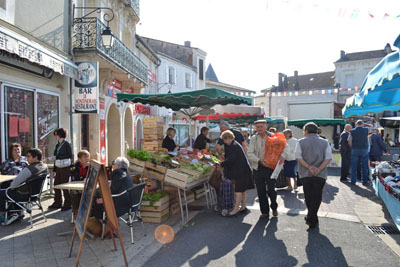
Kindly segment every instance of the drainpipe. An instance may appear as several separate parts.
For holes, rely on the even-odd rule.
[[[68,43],[68,50],[71,57],[72,62],[75,62],[73,53],[72,42],[72,38],[73,16],[72,18],[73,10],[71,1],[65,1],[65,7],[67,11],[68,9],[68,19],[67,24],[68,22],[67,34],[69,42]],[[73,153],[72,153],[74,156],[74,139],[73,120],[73,103],[72,105],[73,99],[73,86],[74,82],[73,78],[69,78],[70,103],[70,125],[71,145]]]

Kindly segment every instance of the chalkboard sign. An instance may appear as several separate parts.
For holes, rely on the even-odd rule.
[[[71,257],[74,240],[77,232],[81,240],[76,262],[76,266],[78,266],[84,242],[84,238],[86,231],[88,219],[91,213],[93,198],[98,184],[99,185],[101,194],[103,201],[104,210],[107,217],[107,222],[109,225],[118,236],[123,254],[125,265],[128,266],[122,238],[120,232],[118,221],[107,177],[105,166],[99,162],[94,160],[91,160],[89,171],[86,180],[84,190],[83,190],[80,204],[71,243],[69,256]],[[111,236],[113,240],[114,248],[116,251],[117,249],[113,233]]]
[[[81,200],[76,221],[76,225],[78,229],[78,234],[80,235],[81,239],[84,234],[85,230],[85,226],[91,210],[93,198],[97,183],[98,169],[96,166],[91,165],[89,172],[87,176],[84,190],[82,194]]]

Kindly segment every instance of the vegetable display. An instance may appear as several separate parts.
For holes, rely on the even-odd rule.
[[[152,159],[153,158],[151,154],[149,152],[142,150],[130,149],[127,153],[127,155],[131,158],[135,158],[142,161],[147,161]]]
[[[146,192],[143,194],[143,198],[142,201],[148,201],[150,202],[150,206],[152,206],[158,201],[162,198],[166,196],[167,194],[166,192],[161,190],[157,190],[157,191]]]
[[[207,174],[207,173],[211,172],[212,168],[211,166],[207,165],[205,165],[197,163],[182,163],[181,166],[189,169],[197,171],[203,174]]]

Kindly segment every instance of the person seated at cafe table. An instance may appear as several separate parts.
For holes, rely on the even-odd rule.
[[[90,153],[86,150],[81,150],[78,154],[78,160],[72,165],[70,170],[71,172],[71,181],[82,181],[86,178],[90,163]],[[82,193],[79,191],[75,190],[71,190],[70,192],[72,205],[72,210],[75,216],[79,208],[80,201]]]
[[[26,157],[22,156],[21,153],[22,149],[21,144],[17,143],[12,143],[9,148],[9,153],[8,151],[9,158],[0,165],[0,171],[2,175],[18,175],[22,170],[24,168],[28,166],[28,162]],[[8,188],[11,182],[12,181],[8,182],[1,183],[1,188]]]
[[[27,160],[29,165],[21,171],[18,175],[11,183],[9,188],[13,189],[18,187],[25,182],[32,178],[39,176],[44,175],[49,173],[47,165],[42,162],[42,151],[37,148],[33,148],[27,151]],[[16,201],[26,201],[29,197],[29,193],[28,188],[23,187],[13,190],[8,191],[9,196]],[[6,189],[0,189],[0,212],[5,212],[5,203],[7,198],[6,193]],[[7,218],[6,225],[7,225],[21,218],[23,215],[19,213],[13,213]]]
[[[121,193],[126,190],[134,186],[132,179],[128,173],[129,163],[128,159],[124,157],[117,157],[112,163],[111,186],[110,184],[111,194],[113,195]],[[95,200],[92,211],[92,215],[101,220],[103,217],[103,213],[104,209],[103,204],[103,200],[100,195],[98,190],[96,193]],[[117,216],[120,212],[129,208],[129,204],[130,200],[128,195],[124,195],[114,199],[114,204]]]

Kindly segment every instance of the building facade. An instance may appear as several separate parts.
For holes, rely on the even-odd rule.
[[[76,136],[72,133],[75,125],[71,124],[71,84],[77,76],[77,66],[72,62],[70,38],[70,24],[71,18],[68,14],[72,7],[70,1],[58,0],[42,0],[34,1],[23,0],[19,1],[1,1],[0,6],[0,82],[1,86],[0,103],[0,161],[5,160],[8,156],[8,148],[11,143],[18,142],[23,146],[23,154],[32,147],[39,147],[44,153],[45,158],[53,155],[56,142],[53,133],[56,128],[61,127],[68,129],[68,140],[76,140]],[[74,148],[78,147],[77,143],[73,142]]]

